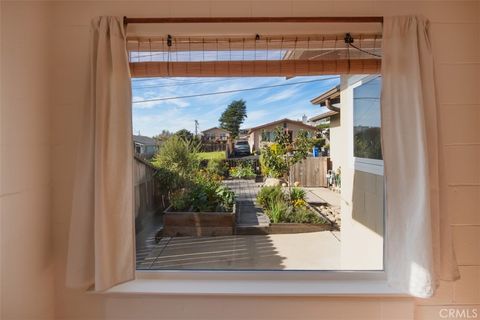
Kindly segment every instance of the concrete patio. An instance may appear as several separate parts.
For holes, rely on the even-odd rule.
[[[161,237],[157,244],[154,233],[142,240],[141,246],[137,241],[137,269],[145,270],[178,269],[255,270],[340,270],[340,233],[336,231],[322,231],[318,232],[288,234],[250,235],[239,234],[231,236],[211,237]],[[262,184],[251,180],[228,180],[224,182],[235,192],[237,200],[237,221],[238,231],[268,226],[270,222],[268,218],[255,203],[256,196]],[[304,188],[307,192],[307,201],[327,203],[333,206],[340,206],[340,195],[326,188]]]
[[[156,245],[153,240],[149,255],[137,262],[137,269],[149,270],[170,269],[207,269],[230,270],[340,270],[340,241],[336,232],[320,232],[293,234],[258,235],[240,235],[220,237],[164,237]]]

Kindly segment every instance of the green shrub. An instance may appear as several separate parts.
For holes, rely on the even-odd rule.
[[[284,220],[283,222],[290,223],[301,223],[320,224],[324,224],[326,221],[318,215],[313,212],[309,209],[305,207],[300,207],[290,211],[287,211],[285,216],[284,217],[283,216]]]
[[[301,207],[305,207],[307,203],[306,200],[306,193],[304,189],[296,187],[292,187],[290,191],[289,198],[291,205],[296,208]]]
[[[218,186],[215,192],[216,192],[217,199],[218,197],[220,207],[225,211],[229,211],[232,209],[235,202],[235,193],[226,186],[225,185],[221,185],[219,186]]]
[[[154,158],[152,162],[153,165],[158,168],[163,168],[169,170],[178,174],[182,177],[186,177],[190,176],[198,170],[199,164],[199,160],[197,156],[198,150],[198,145],[191,141],[186,141],[178,136],[174,135],[165,141]]]
[[[281,178],[288,174],[289,169],[289,165],[281,151],[278,150],[278,144],[273,144],[270,146],[266,146],[262,149],[260,159],[260,163],[262,172],[264,176],[275,178]]]
[[[156,169],[155,176],[158,181],[159,181],[158,186],[159,190],[162,194],[169,195],[186,186],[188,182],[184,177],[181,177],[178,173],[163,167],[161,167]]]
[[[191,199],[189,194],[185,190],[182,190],[175,192],[172,196],[170,200],[172,208],[176,211],[187,210],[190,208],[191,204]]]
[[[207,169],[206,169],[208,172],[216,175],[225,177],[228,173],[228,167],[225,161],[220,159],[213,159],[208,161]]]
[[[267,210],[272,207],[272,205],[278,202],[286,202],[285,195],[281,187],[279,186],[264,186],[266,187],[262,187],[257,195],[256,201],[260,206]]]
[[[198,175],[194,179],[191,185],[180,192],[177,192],[172,198],[171,204],[175,211],[181,211],[186,210],[196,212],[230,211],[231,210],[235,201],[235,195],[229,188],[217,181],[210,179],[206,176]]]
[[[265,176],[276,178],[282,178],[288,176],[290,167],[302,160],[306,159],[314,144],[314,139],[310,137],[310,133],[304,130],[299,130],[295,139],[292,143],[289,134],[281,127],[277,127],[274,132],[274,144],[264,146],[261,151],[260,164],[261,162],[262,171]]]
[[[285,222],[284,219],[285,216],[289,215],[289,211],[291,211],[291,207],[290,209],[287,204],[283,201],[279,201],[271,204],[271,205],[266,211],[266,213],[272,223],[278,223]]]
[[[306,196],[306,192],[304,189],[297,187],[293,187],[290,191],[290,200],[292,201],[299,200],[303,200],[305,201]]]
[[[233,178],[242,179],[254,178],[257,176],[256,175],[250,163],[241,163],[235,167],[231,168],[229,171],[230,176]]]
[[[257,203],[262,207],[272,223],[307,223],[320,224],[325,223],[325,220],[307,208],[305,198],[306,194],[304,190],[300,188],[292,188],[287,197],[280,186],[268,186],[262,188],[257,195]]]

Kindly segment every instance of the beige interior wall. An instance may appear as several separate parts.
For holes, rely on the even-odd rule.
[[[1,192],[0,197],[1,241],[0,245],[1,257],[1,319],[54,319],[54,265],[52,212],[51,147],[51,112],[50,93],[51,85],[49,81],[50,67],[48,49],[50,27],[51,9],[47,4],[19,3],[14,6],[1,2],[1,68],[0,159]]]
[[[330,1],[203,1],[179,1],[55,1],[47,4],[37,1],[28,2],[22,1],[2,2],[2,66],[1,161],[2,313],[5,319],[49,319],[53,313],[52,262],[55,266],[55,319],[61,319],[296,319],[438,319],[438,310],[444,305],[480,304],[480,211],[477,206],[480,195],[480,131],[478,127],[480,116],[480,9],[477,1]],[[452,215],[452,226],[462,278],[457,284],[443,283],[436,298],[421,301],[407,298],[300,297],[130,296],[113,296],[85,293],[64,288],[64,280],[75,152],[82,109],[87,101],[89,29],[90,18],[99,15],[157,16],[209,16],[392,15],[396,14],[425,14],[432,22],[432,39],[437,68],[436,78],[439,95],[442,156],[445,160],[442,169],[442,207]],[[236,27],[256,30],[264,28],[277,32],[281,26],[262,26]],[[226,26],[213,26],[210,31],[225,30]],[[173,26],[164,26],[162,32],[169,33]],[[55,66],[50,68],[49,61],[55,61]],[[179,26],[179,32],[189,26]],[[52,44],[48,51],[45,44]]]

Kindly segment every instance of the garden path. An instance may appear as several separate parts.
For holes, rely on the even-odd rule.
[[[256,183],[255,180],[240,179],[238,180],[225,180],[224,182],[231,190],[235,192],[236,200],[236,234],[266,234],[268,226],[270,225],[270,220],[263,211],[261,207],[256,204],[255,199],[262,185],[261,183]]]

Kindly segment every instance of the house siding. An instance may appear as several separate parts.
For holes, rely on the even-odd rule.
[[[249,137],[249,141],[251,152],[259,151],[261,149],[263,140],[262,139],[262,132],[273,132],[278,127],[284,128],[284,122],[276,124],[269,126],[263,127],[255,130],[250,133]],[[314,133],[314,129],[311,130],[303,126],[296,123],[286,121],[286,129],[293,131],[292,138],[294,140],[297,138],[299,130],[309,131],[312,135]]]

